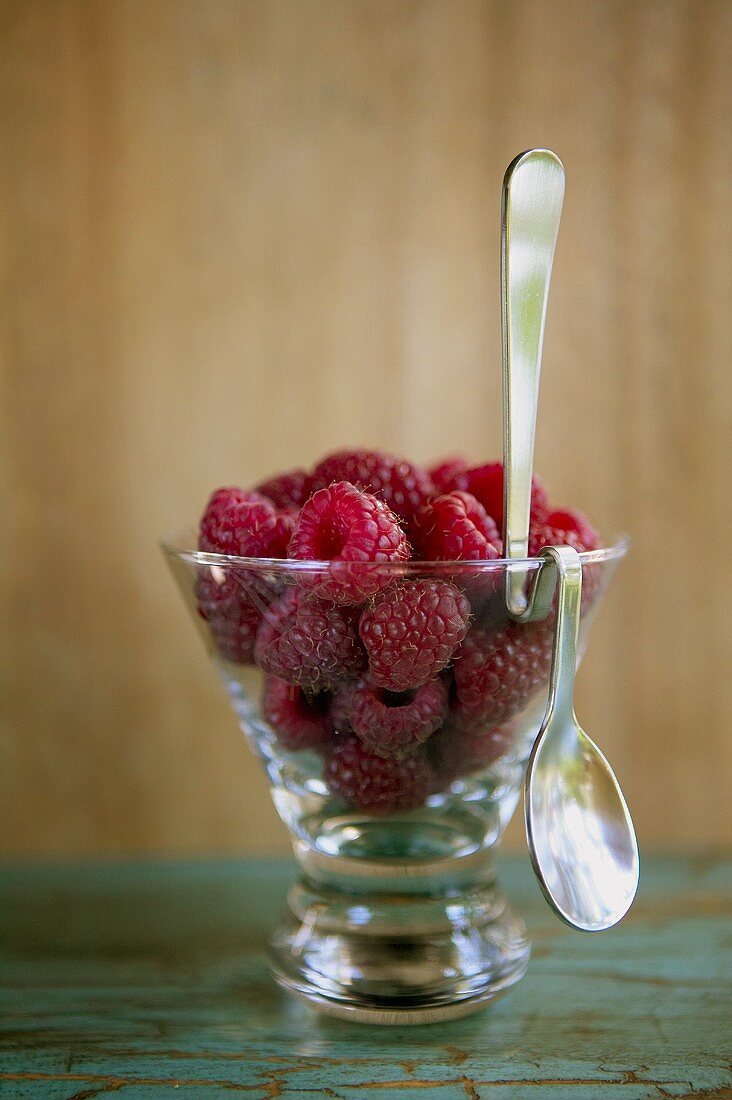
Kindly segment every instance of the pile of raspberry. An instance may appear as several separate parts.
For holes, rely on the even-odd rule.
[[[210,554],[301,563],[287,572],[259,563],[217,561],[199,566],[196,587],[198,610],[220,655],[232,663],[257,665],[264,675],[262,714],[280,743],[288,751],[316,750],[323,758],[323,775],[332,795],[356,810],[383,815],[417,808],[456,780],[489,767],[512,748],[516,718],[547,681],[551,662],[552,615],[544,623],[518,624],[507,618],[501,585],[486,570],[435,566],[398,569],[399,564],[426,562],[482,562],[502,558],[503,468],[499,462],[475,466],[457,457],[426,469],[392,454],[363,450],[342,450],[324,458],[311,470],[293,469],[247,490],[223,487],[212,494],[200,522],[199,549]],[[580,512],[552,508],[540,480],[533,480],[529,555],[549,544],[570,545],[582,552],[600,547],[598,533]],[[599,577],[586,567],[583,606],[596,597]]]

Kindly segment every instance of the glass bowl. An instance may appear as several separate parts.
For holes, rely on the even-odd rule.
[[[290,894],[286,913],[270,944],[276,980],[322,1012],[375,1023],[424,1023],[467,1014],[498,995],[523,974],[530,954],[525,928],[497,886],[492,854],[516,808],[527,758],[544,713],[553,643],[553,611],[543,622],[518,624],[507,614],[504,596],[507,570],[522,570],[529,585],[547,565],[538,559],[467,562],[335,563],[234,557],[197,551],[194,534],[162,542],[168,562],[251,747],[264,766],[278,813],[288,828],[301,873]],[[579,653],[584,653],[591,622],[627,542],[582,554],[583,592]]]

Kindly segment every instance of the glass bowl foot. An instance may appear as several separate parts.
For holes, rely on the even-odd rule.
[[[512,910],[495,882],[477,884],[474,888],[436,894],[347,891],[301,878],[291,889],[283,922],[271,940],[270,950],[275,980],[319,1012],[359,1022],[383,1024],[426,1024],[467,1015],[499,996],[522,976],[528,964],[530,948],[523,921]]]

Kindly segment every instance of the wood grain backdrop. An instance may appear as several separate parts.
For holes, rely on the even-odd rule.
[[[214,484],[253,479],[350,441],[374,442],[424,459],[460,448],[480,458],[500,451],[498,208],[502,170],[516,152],[537,143],[555,148],[567,164],[568,188],[548,322],[537,460],[557,499],[584,506],[608,530],[628,528],[635,545],[600,618],[581,680],[580,715],[616,763],[646,845],[729,842],[730,619],[729,578],[732,405],[732,4],[719,0],[590,3],[586,0],[11,0],[0,5],[0,247],[4,517],[2,588],[5,695],[0,840],[4,854],[284,849],[286,837],[154,544],[159,533],[193,519]]]

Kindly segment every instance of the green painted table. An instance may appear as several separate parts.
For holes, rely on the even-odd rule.
[[[612,932],[591,937],[565,929],[544,906],[525,859],[502,861],[503,885],[528,920],[535,952],[527,976],[503,999],[471,1018],[425,1028],[376,1028],[319,1018],[278,990],[269,977],[262,948],[294,872],[289,862],[189,862],[5,869],[1,876],[2,1045],[0,1049],[0,1096],[22,1099],[79,1100],[116,1092],[127,1098],[223,1098],[239,1092],[253,1098],[315,1098],[535,1100],[634,1100],[645,1097],[732,1097],[730,975],[730,867],[714,859],[644,861],[640,898],[626,923]]]

